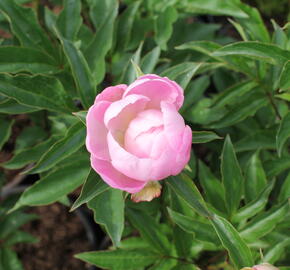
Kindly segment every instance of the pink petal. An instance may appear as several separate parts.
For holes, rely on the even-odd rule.
[[[127,88],[124,94],[124,98],[125,97],[132,94],[138,94],[146,96],[151,100],[147,107],[150,108],[156,109],[160,108],[160,102],[163,101],[174,104],[177,110],[182,106],[184,97],[182,88],[176,83],[172,81],[167,78],[163,78],[156,75],[146,75],[140,77]]]
[[[172,174],[175,175],[179,174],[183,169],[188,162],[190,158],[190,154],[192,142],[192,131],[189,126],[186,126],[183,133],[181,146],[180,147],[179,151],[176,156],[175,166],[173,167],[172,168]]]
[[[123,99],[115,102],[110,105],[107,110],[104,116],[104,120],[105,124],[115,137],[116,138],[123,138],[125,130],[126,130],[131,120],[135,118],[138,113],[144,109],[148,101],[147,97],[139,95],[131,95]],[[119,140],[122,141],[122,139]]]
[[[121,99],[123,94],[127,87],[128,86],[124,84],[120,84],[120,85],[108,87],[103,90],[100,94],[98,94],[95,100],[95,104],[96,103],[100,101],[106,101],[113,102]]]
[[[98,159],[93,156],[91,156],[91,165],[93,168],[102,178],[107,184],[114,188],[124,190],[130,193],[134,193],[138,192],[143,189],[147,182],[143,182],[135,180],[124,175],[115,169],[109,161],[106,161]]]
[[[120,145],[114,138],[110,132],[108,134],[108,142],[109,150],[112,161],[112,165],[119,171],[131,178],[142,181],[160,180],[165,178],[171,175],[172,166],[175,166],[174,162],[176,158],[175,154],[170,147],[166,147],[163,151],[161,155],[158,159],[144,158],[140,158],[128,152],[123,148]]]
[[[101,101],[91,106],[87,114],[86,119],[87,134],[86,141],[86,146],[88,151],[98,158],[108,160],[110,159],[109,154],[107,143],[107,134],[108,132],[103,120],[105,112],[111,103],[106,101]]]
[[[161,108],[163,115],[164,129],[165,135],[166,133],[167,140],[171,148],[175,150],[175,151],[179,151],[179,148],[182,142],[182,136],[185,126],[185,125],[184,121],[182,117],[177,111],[174,105],[166,102],[161,102]]]

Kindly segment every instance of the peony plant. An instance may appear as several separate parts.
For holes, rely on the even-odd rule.
[[[180,1],[148,0],[54,0],[44,1],[22,0],[0,0],[0,189],[0,269],[23,269],[13,246],[19,242],[35,242],[35,238],[19,228],[36,216],[24,213],[43,205],[58,203],[64,204],[73,216],[83,210],[101,234],[93,238],[95,250],[79,253],[74,258],[101,269],[120,270],[185,270],[192,269],[259,270],[290,269],[289,207],[290,187],[290,155],[289,151],[290,123],[289,103],[290,97],[290,27],[286,17],[281,15],[270,21],[255,8],[240,0],[184,0]],[[66,246],[58,254],[66,251]]]

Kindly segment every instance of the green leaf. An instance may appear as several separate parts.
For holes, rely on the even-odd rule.
[[[32,206],[39,205],[46,205],[54,202],[59,200],[65,195],[71,192],[81,185],[85,180],[89,172],[90,168],[89,163],[87,159],[78,159],[80,160],[75,160],[71,163],[70,163],[58,168],[52,172],[48,174],[43,177],[30,187],[26,189],[17,202],[13,209],[14,210],[26,205]]]
[[[0,150],[2,149],[3,145],[7,142],[10,137],[12,129],[12,126],[14,122],[15,121],[11,120],[0,119],[1,132],[0,135]]]
[[[38,242],[38,239],[29,233],[28,233],[24,231],[14,231],[12,235],[6,240],[5,241],[5,246],[7,247],[12,246],[18,243],[34,243]]]
[[[181,228],[185,231],[194,235],[197,240],[206,242],[213,243],[216,245],[220,245],[220,241],[211,225],[198,221],[195,219],[186,216],[181,214],[174,211],[169,208],[167,208],[170,216],[174,223],[175,223]]]
[[[81,10],[81,2],[80,0],[74,1],[76,0],[65,0],[64,3],[64,7],[58,18],[56,23],[59,30],[63,37],[67,39],[72,41],[75,40],[78,32],[82,23]]]
[[[77,117],[84,125],[86,125],[86,121],[87,111],[81,111],[77,112],[74,112],[73,115]]]
[[[84,261],[106,269],[117,270],[134,270],[145,267],[149,265],[154,263],[159,257],[158,255],[151,252],[145,249],[127,250],[118,249],[111,251],[101,251],[87,252],[75,255],[75,257]]]
[[[257,86],[257,83],[253,81],[245,81],[247,82],[242,82],[230,87],[224,91],[221,92],[217,97],[213,106],[216,107],[221,107],[227,104],[230,104],[234,102],[240,98],[242,96]]]
[[[144,74],[140,68],[139,65],[135,63],[133,59],[131,59],[131,63],[134,69],[136,77],[137,78],[144,75]]]
[[[265,171],[267,175],[268,178],[271,178],[278,175],[282,172],[290,168],[290,161],[289,157],[284,157],[286,158],[281,158],[273,160],[266,161],[264,164]]]
[[[215,208],[223,212],[226,212],[225,199],[225,194],[224,187],[220,181],[214,176],[210,170],[203,162],[199,160],[198,166],[199,178],[200,183],[205,193],[205,196],[208,202]]]
[[[289,202],[285,202],[283,205],[279,205],[262,214],[251,220],[251,222],[247,224],[247,225],[240,233],[243,239],[244,239],[248,242],[254,242],[258,239],[262,237],[270,232],[275,228],[278,223],[284,219],[286,215],[289,211]]]
[[[275,97],[276,97],[290,102],[290,93],[281,93],[283,94],[275,95]]]
[[[280,158],[282,153],[283,147],[287,140],[290,136],[290,112],[288,112],[283,118],[281,122],[277,133],[276,140],[277,149],[278,155]]]
[[[267,184],[266,174],[265,173],[263,168],[262,163],[259,157],[259,152],[256,152],[256,153],[252,155],[247,165],[245,179],[245,195],[246,199],[248,202],[256,199],[259,193],[264,189]]]
[[[211,214],[208,210],[204,201],[200,193],[197,188],[189,177],[184,174],[180,174],[179,176],[173,176],[168,179],[167,184],[172,188],[174,192],[178,195],[192,208],[198,213],[203,216],[209,217],[212,215]]]
[[[184,63],[173,66],[167,69],[160,74],[160,76],[165,77],[167,77],[171,79],[171,80],[175,80],[178,76],[182,74],[187,73],[194,69],[198,66],[200,66],[200,63],[190,62],[184,62]]]
[[[52,55],[54,54],[54,50],[49,39],[45,34],[45,31],[42,30],[38,23],[34,12],[32,8],[26,8],[16,4],[14,0],[1,0],[0,4],[0,8],[9,19],[11,25],[12,31],[20,41],[23,46],[41,49],[45,49],[48,53]]]
[[[262,149],[274,149],[276,148],[275,143],[275,130],[270,129],[272,130],[258,130],[251,134],[243,138],[236,143],[236,152],[240,152],[247,151]]]
[[[272,181],[264,188],[256,198],[256,199],[247,204],[243,207],[239,209],[235,215],[233,217],[233,222],[239,222],[244,221],[252,217],[258,213],[263,210],[268,202],[268,198],[270,193],[272,190],[274,185],[274,181]]]
[[[109,187],[100,177],[92,168],[82,188],[81,194],[80,195],[74,203],[72,207],[71,206],[71,211],[75,210],[77,208],[83,204],[88,202],[103,192],[104,192],[109,189]]]
[[[218,216],[214,216],[211,220],[213,226],[224,247],[228,252],[231,259],[235,266],[239,269],[243,267],[252,266],[254,263],[252,255],[250,250],[239,234],[236,230],[227,220],[223,218]]]
[[[1,269],[10,270],[23,270],[22,264],[21,263],[17,256],[16,252],[8,248],[1,248],[0,251],[0,265]]]
[[[75,82],[77,86],[78,93],[82,103],[85,109],[89,108],[92,105],[96,95],[96,85],[94,79],[87,62],[81,51],[75,46],[75,44],[65,38],[59,37],[62,43],[63,49],[71,68]]]
[[[45,73],[49,74],[54,73],[60,71],[55,60],[45,53],[39,50],[30,48],[11,46],[6,47],[2,46],[0,49],[0,72],[7,72],[16,73],[21,71],[25,71],[33,73]]]
[[[129,41],[131,37],[132,29],[135,18],[137,12],[141,2],[139,1],[135,1],[131,3],[121,15],[118,20],[117,38],[118,46],[121,50],[126,50]]]
[[[29,107],[25,105],[21,104],[19,104],[16,100],[8,98],[5,101],[0,103],[0,113],[9,114],[22,114],[29,113],[40,110],[40,109],[33,107]]]
[[[217,56],[221,57],[222,56],[237,55],[246,57],[257,60],[261,60],[271,64],[282,64],[290,58],[290,52],[282,49],[275,45],[264,43],[252,41],[250,42],[238,42],[227,45],[217,50],[213,54],[213,56]]]
[[[271,246],[268,252],[264,254],[263,259],[263,261],[273,264],[277,261],[286,253],[287,253],[287,247],[289,247],[290,245],[290,237],[287,237],[287,238],[278,243],[277,243],[273,246]]]
[[[171,250],[171,245],[168,240],[165,234],[161,232],[160,224],[157,223],[155,219],[154,219],[150,216],[144,211],[137,210],[129,208],[128,208],[126,212],[128,216],[130,221],[134,227],[138,229],[144,240],[145,240],[149,243],[152,248],[153,249],[161,253],[162,254],[169,255]]]
[[[210,129],[211,128],[217,129],[233,125],[241,121],[250,116],[253,116],[258,110],[266,105],[267,105],[268,101],[265,95],[255,92],[253,92],[248,95],[246,99],[243,100],[239,103],[235,105],[237,106],[232,105],[232,109],[228,111],[228,112],[223,118],[216,122],[210,125]]]
[[[173,29],[173,23],[177,20],[178,16],[178,14],[176,10],[173,6],[168,6],[163,12],[159,14],[159,15],[155,21],[155,39],[157,44],[159,45],[162,50],[166,50],[167,46],[167,42],[171,36]]]
[[[23,167],[28,164],[39,160],[41,157],[47,150],[54,143],[56,138],[52,137],[47,140],[36,145],[31,148],[28,148],[21,150],[14,155],[11,159],[3,164],[1,164],[4,168],[9,169],[18,169]]]
[[[210,83],[209,77],[205,75],[203,76],[201,76],[193,81],[194,82],[191,82],[185,91],[185,97],[184,102],[182,106],[179,111],[181,114],[191,107],[191,105],[198,101],[204,92],[208,87]]]
[[[105,226],[106,230],[115,246],[119,246],[122,234],[124,227],[124,199],[121,190],[111,188],[99,194],[88,202],[88,206],[94,213],[94,219],[96,223],[101,224]]]
[[[290,173],[288,173],[288,175],[285,179],[281,187],[279,195],[279,201],[282,202],[286,200],[290,197]]]
[[[153,72],[155,67],[158,62],[161,50],[160,51],[160,47],[157,46],[146,54],[142,59],[140,66],[142,71],[146,74],[154,73]]]
[[[187,50],[185,49],[193,50],[199,52],[200,52],[206,55],[211,56],[212,52],[213,52],[221,48],[222,46],[214,42],[210,41],[191,41],[186,43],[185,43],[176,47],[177,50]]]
[[[242,193],[242,189],[244,181],[238,161],[236,156],[235,151],[230,138],[228,134],[224,143],[221,159],[221,167],[222,181],[225,191],[225,195],[226,205],[228,209],[228,213],[233,216],[238,207],[241,199]]]
[[[30,221],[34,220],[38,218],[38,216],[34,214],[27,214],[18,211],[5,216],[1,219],[0,230],[0,238],[3,239],[7,238],[11,235],[20,227]]]
[[[184,7],[186,11],[191,13],[200,14],[225,15],[232,16],[240,18],[248,18],[247,14],[242,11],[239,7],[234,1],[230,1],[208,0],[195,0],[193,1],[188,1],[185,5]]]
[[[75,152],[82,146],[83,146],[85,141],[86,131],[84,125],[80,122],[78,122],[69,129],[66,134],[65,137],[56,142],[41,158],[38,162],[29,172],[30,174],[39,173],[47,170],[51,168],[61,161]]]
[[[55,78],[38,75],[36,76],[30,76],[24,75],[12,76],[4,74],[0,74],[0,93],[4,95],[14,99],[21,104],[27,105],[33,107],[40,109],[45,109],[53,111],[65,113],[69,113],[75,109],[72,100],[68,95],[63,88],[62,84]]]
[[[118,0],[90,0],[88,1],[90,8],[90,16],[95,27],[96,31],[93,38],[88,45],[85,52],[85,56],[88,62],[88,64],[92,72],[96,84],[100,83],[103,79],[106,71],[105,64],[105,57],[112,45],[114,25],[115,19],[117,15],[118,11]]]
[[[210,142],[217,139],[221,139],[223,138],[219,136],[215,133],[211,131],[193,131],[192,143],[195,144],[205,143]]]
[[[290,88],[290,61],[287,61],[283,67],[279,80],[279,84],[280,90],[289,90]]]

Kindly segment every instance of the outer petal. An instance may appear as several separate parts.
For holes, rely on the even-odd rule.
[[[177,84],[167,78],[160,77],[156,75],[148,75],[142,76],[137,80],[130,85],[126,90],[124,94],[124,98],[125,97],[132,94],[138,94],[146,96],[151,100],[147,107],[149,108],[157,109],[160,108],[160,102],[163,101],[174,104],[177,110],[182,106],[184,97],[182,88]]]
[[[124,133],[128,126],[130,122],[138,113],[144,109],[149,100],[147,97],[139,95],[131,95],[123,99],[115,102],[110,105],[107,110],[104,116],[104,122],[108,129],[112,132],[115,137],[123,137]]]
[[[162,102],[161,104],[161,108],[163,115],[164,129],[167,140],[171,148],[175,150],[175,151],[179,151],[180,146],[182,142],[182,136],[185,126],[185,125],[184,121],[182,117],[177,111],[173,104],[168,103],[166,102]]]
[[[102,160],[98,159],[93,156],[91,156],[91,164],[93,168],[102,178],[107,184],[114,188],[124,190],[130,193],[134,193],[138,192],[143,189],[143,188],[146,184],[146,182],[137,181],[124,175],[115,169],[109,161]]]
[[[172,168],[172,174],[175,175],[179,174],[188,162],[190,158],[190,154],[192,141],[192,131],[189,126],[186,126],[183,133],[182,139],[182,143],[180,147],[179,151],[176,156],[175,166],[173,167]]]
[[[87,132],[86,143],[87,150],[92,154],[97,157],[101,159],[110,160],[108,149],[106,137],[108,132],[106,127],[104,124],[104,116],[105,112],[111,103],[106,101],[101,101],[91,106],[87,114],[86,121]]]
[[[103,90],[100,94],[98,94],[95,100],[95,104],[96,103],[100,101],[105,101],[114,102],[121,99],[125,90],[126,90],[127,86],[128,85],[122,84],[120,84],[120,85],[108,87]]]

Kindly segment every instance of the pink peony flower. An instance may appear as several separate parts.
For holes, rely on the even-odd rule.
[[[123,84],[106,88],[96,97],[95,102],[89,109],[86,120],[87,128],[86,146],[91,155],[91,166],[103,179],[111,187],[124,190],[130,193],[136,193],[142,190],[148,182],[161,180],[171,175],[178,175],[189,160],[192,137],[192,132],[189,126],[186,126],[178,110],[182,106],[184,97],[182,88],[176,82],[151,74],[140,77],[129,86]],[[150,186],[148,190],[154,190],[155,194],[151,194],[151,198],[144,198],[144,194],[151,192],[143,192],[141,200],[149,200],[160,195],[160,185],[153,186],[148,184]],[[135,201],[140,201],[135,196]]]

